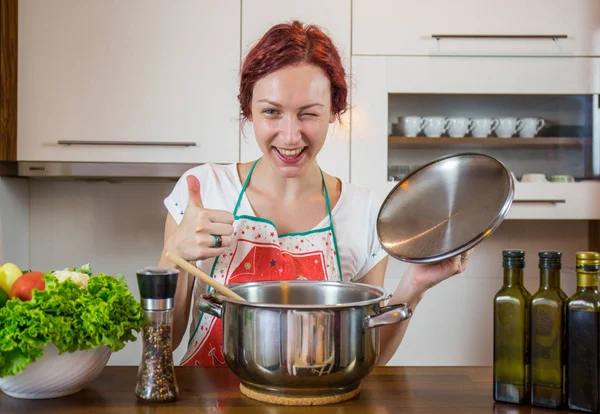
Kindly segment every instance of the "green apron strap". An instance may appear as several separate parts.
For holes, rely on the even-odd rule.
[[[250,181],[250,179],[257,164],[260,159],[259,157],[253,164],[246,178],[239,195],[233,212],[234,217],[237,218],[237,212],[242,199],[248,185]]]
[[[324,188],[324,193],[326,201],[326,205],[328,213],[332,235],[335,253],[336,259],[338,266],[338,270],[340,277],[340,281],[343,281],[342,269],[340,260],[339,255],[339,251],[337,241],[333,224],[333,220],[331,212],[331,208],[330,204],[329,195],[323,172],[320,169]]]

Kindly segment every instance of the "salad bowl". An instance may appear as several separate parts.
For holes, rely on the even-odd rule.
[[[26,399],[45,399],[66,396],[80,391],[98,376],[106,365],[112,353],[123,349],[127,342],[133,342],[147,321],[144,311],[129,289],[124,275],[93,274],[89,265],[85,265],[80,268],[43,272],[18,271],[10,287],[11,297],[0,304],[0,390],[9,396]]]
[[[43,356],[29,365],[17,375],[0,378],[0,390],[11,397],[29,399],[45,399],[61,397],[73,394],[80,391],[98,376],[106,365],[112,353],[107,347],[103,347],[70,353],[59,354],[58,350],[53,344],[49,344],[45,347]]]

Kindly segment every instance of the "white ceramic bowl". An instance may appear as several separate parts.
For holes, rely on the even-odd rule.
[[[11,397],[27,399],[45,399],[66,396],[81,391],[86,385],[97,377],[106,365],[112,353],[108,348],[104,347],[59,355],[58,350],[54,345],[50,344],[45,348],[43,356],[33,363],[28,365],[25,369],[15,376],[0,378],[0,390]]]
[[[548,181],[545,174],[537,173],[531,173],[527,174],[524,174],[521,179],[521,182],[546,182]]]

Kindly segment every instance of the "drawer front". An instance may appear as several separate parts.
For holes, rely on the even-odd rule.
[[[502,57],[492,58],[420,57],[393,56],[385,58],[387,75],[387,93],[437,93],[486,94],[587,94],[600,93],[600,58],[582,58],[570,59],[546,57],[542,58],[520,58]]]
[[[577,183],[516,183],[515,198],[507,218],[512,219],[564,219],[569,220],[573,219],[594,220],[600,219],[600,182],[581,182]]]

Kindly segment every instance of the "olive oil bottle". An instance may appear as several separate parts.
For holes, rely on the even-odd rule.
[[[568,299],[560,286],[561,252],[557,251],[540,251],[539,256],[540,282],[539,290],[533,295],[531,302],[531,405],[557,409],[564,406],[565,357],[565,306]]]
[[[521,250],[503,250],[503,257],[504,281],[502,287],[494,297],[494,354],[493,369],[494,401],[518,404],[528,404],[530,400],[529,381],[529,346],[530,306],[531,296],[522,283],[525,264],[525,252]]]
[[[596,412],[600,411],[599,390],[599,335],[600,295],[598,291],[598,275],[600,271],[600,254],[595,252],[577,252],[576,256],[577,290],[567,301],[567,375],[566,390],[568,409],[590,412]]]

